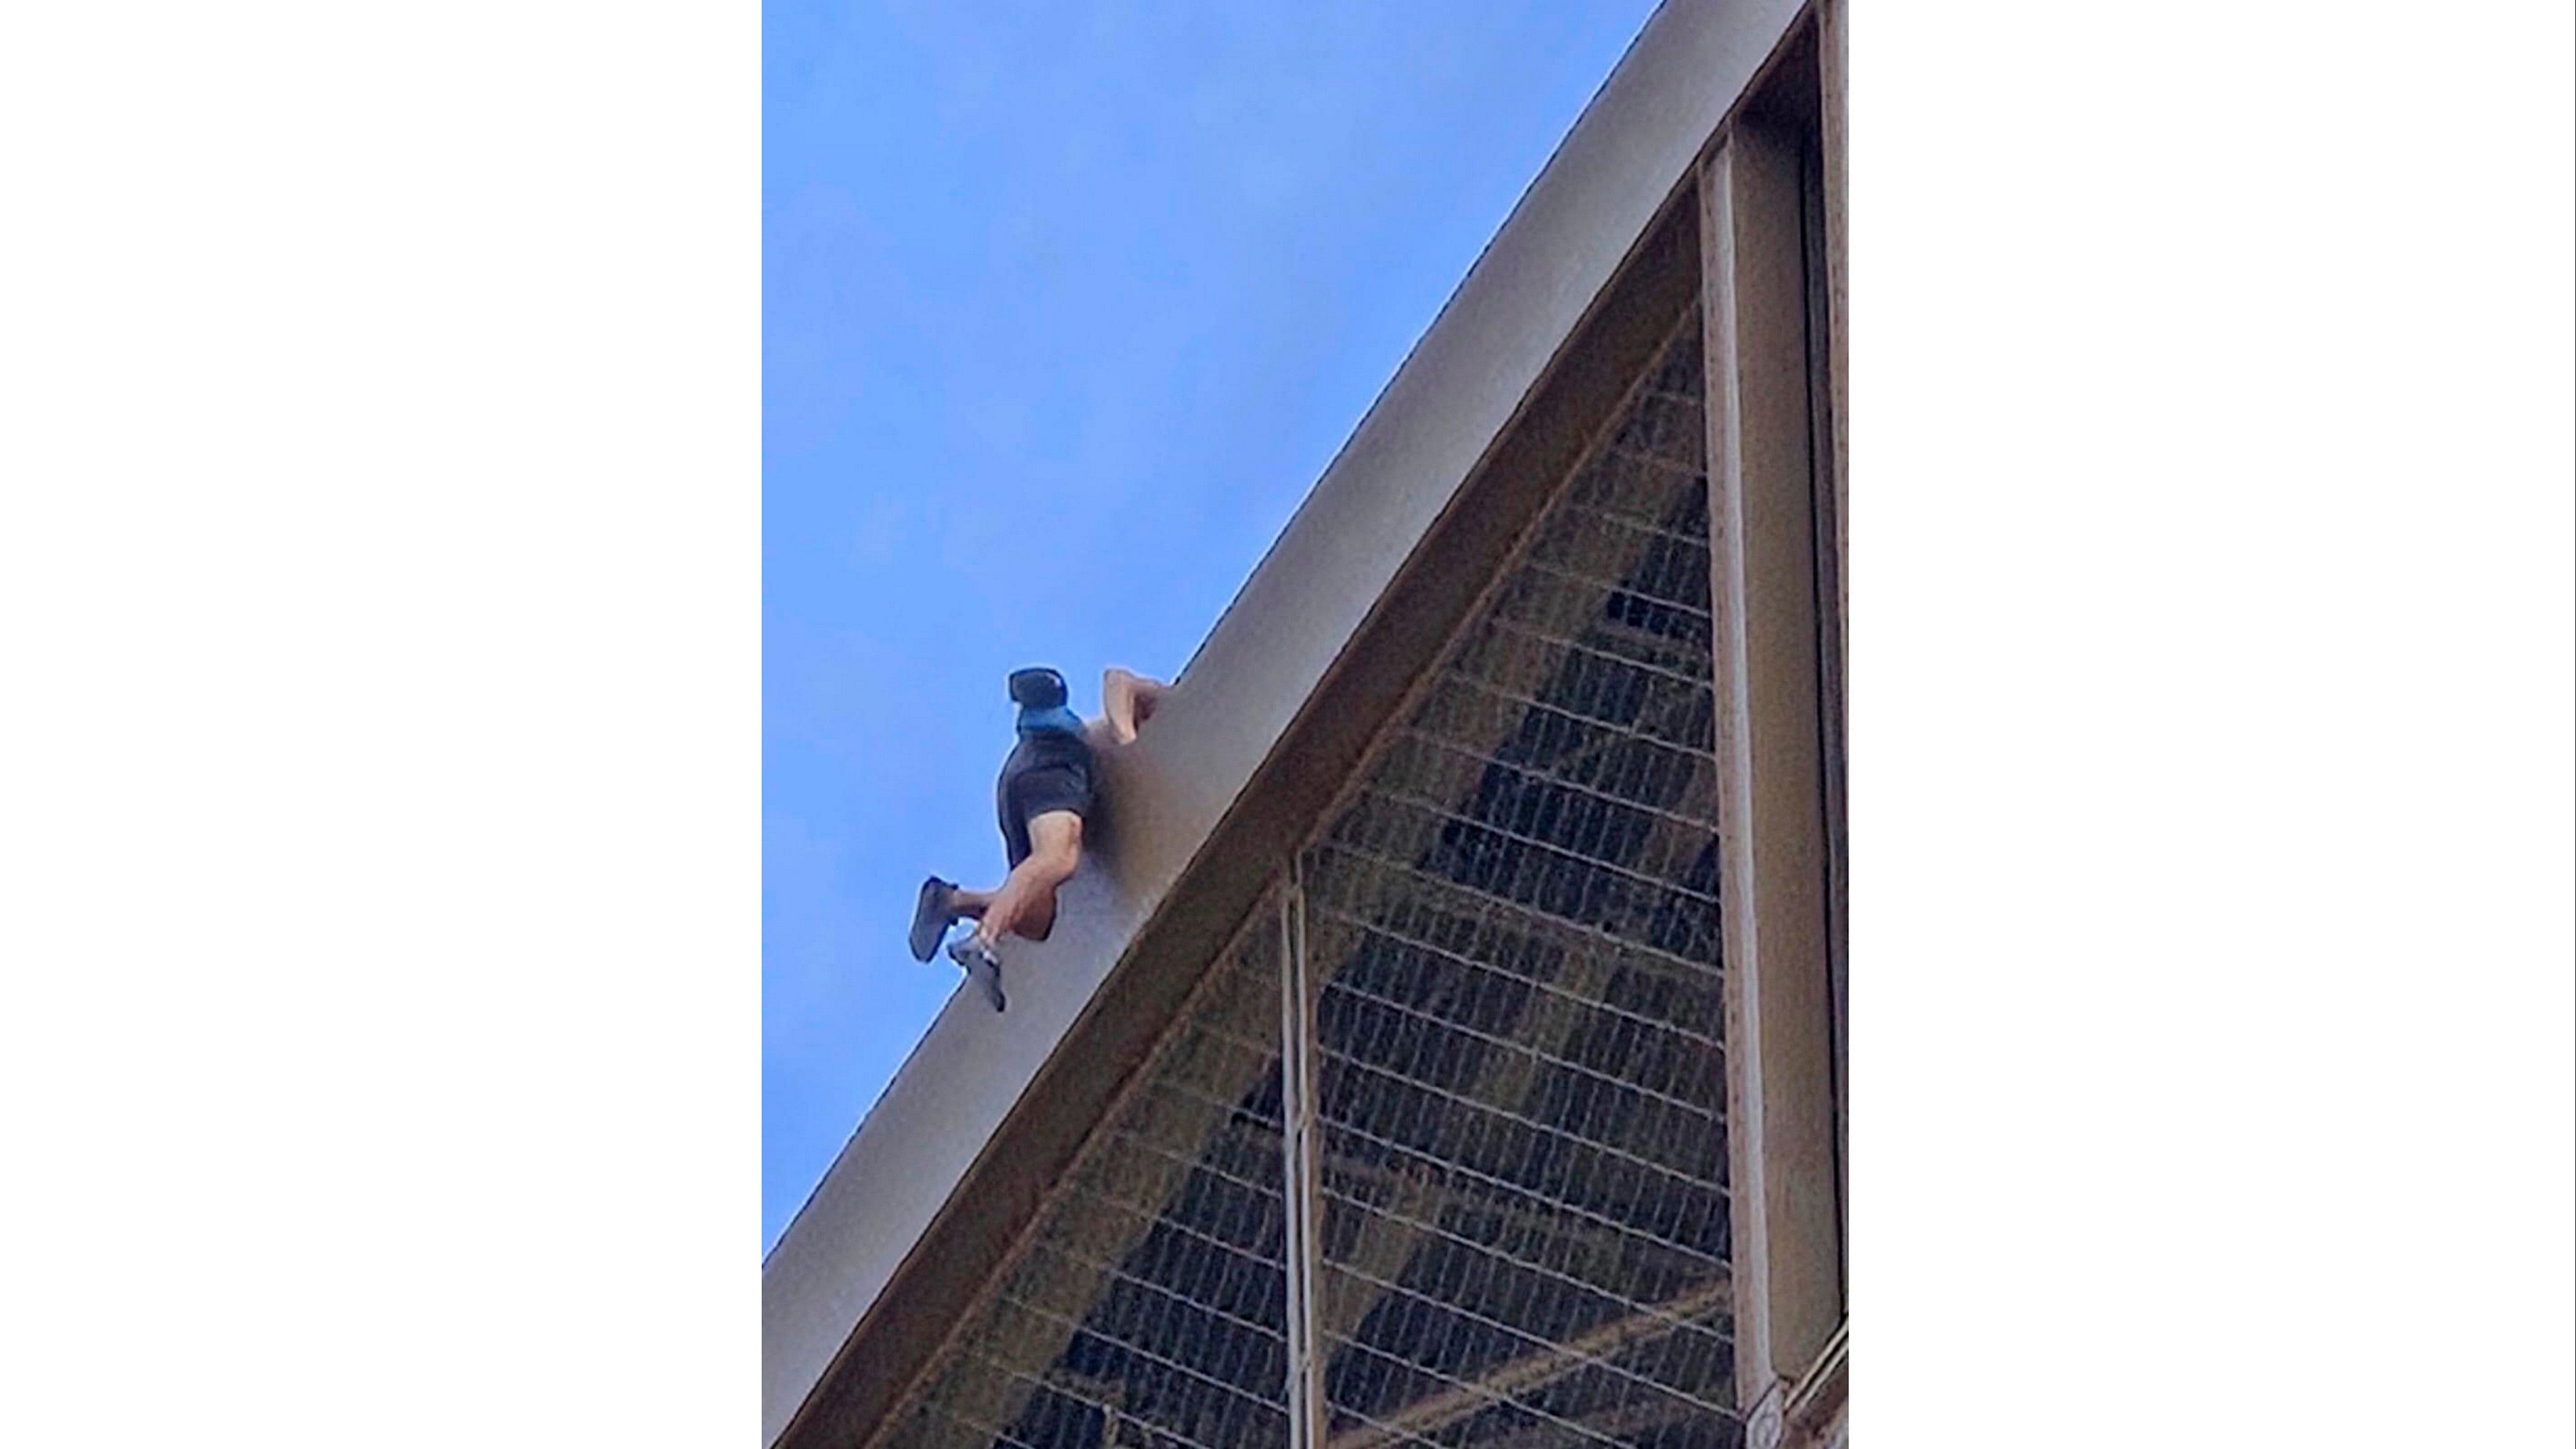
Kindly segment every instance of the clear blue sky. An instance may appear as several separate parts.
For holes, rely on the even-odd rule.
[[[764,660],[763,1243],[773,1243],[957,983],[952,966],[914,964],[901,943],[914,890],[927,870],[981,884],[1001,868],[990,786],[1010,733],[1002,676],[1027,662],[1057,664],[1089,713],[1104,663],[1167,676],[1184,662],[1651,12],[1651,0],[1408,0],[1400,3],[829,5],[773,0],[764,8]]]

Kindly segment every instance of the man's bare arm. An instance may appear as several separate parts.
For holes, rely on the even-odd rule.
[[[1120,744],[1132,743],[1159,705],[1170,686],[1123,669],[1114,667],[1105,671],[1103,682],[1103,711],[1113,739]]]

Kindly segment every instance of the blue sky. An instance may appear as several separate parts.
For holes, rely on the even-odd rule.
[[[764,651],[763,1244],[773,1243],[957,983],[953,967],[913,963],[901,943],[913,892],[927,870],[984,884],[1001,870],[990,784],[1010,734],[1003,675],[1028,662],[1062,667],[1088,713],[1105,663],[1168,676],[1184,662],[1652,10],[1651,0],[1358,3],[825,5],[773,1],[764,9]]]

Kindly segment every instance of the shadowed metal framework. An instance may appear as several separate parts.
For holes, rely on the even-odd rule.
[[[1720,962],[1708,499],[1700,318],[1684,319],[1336,803],[1136,1074],[929,1373],[871,1442],[884,1446],[1127,1446],[1626,1445],[1676,1449],[1738,1445]]]
[[[1028,1239],[955,1338],[956,1350],[917,1402],[897,1417],[879,1443],[927,1446],[1279,1445],[1287,1443],[1279,1043],[1279,941],[1274,929],[1248,929],[1210,972],[1183,1015],[1095,1134]]]

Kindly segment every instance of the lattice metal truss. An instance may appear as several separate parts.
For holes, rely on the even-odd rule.
[[[1733,1412],[1706,495],[1697,318],[1680,329],[1606,440],[1575,473],[1507,577],[1454,643],[1304,863],[1310,970],[1317,978],[1323,1139],[1322,1326],[1331,1444],[1728,1446],[1740,1437]]]
[[[1262,1449],[1287,1444],[1279,1049],[1280,943],[1275,924],[1257,911],[1254,924],[1216,964],[1170,1032],[1099,1126],[1016,1256],[970,1314],[929,1391],[897,1417],[883,1443],[910,1446],[1046,1449],[1116,1445]]]
[[[1258,912],[1077,1161],[1076,1169],[880,1444],[1231,1449],[1293,1444],[1287,1281],[1294,1251],[1316,1345],[1325,1449],[1388,1445],[1730,1449],[1742,1441],[1733,1395],[1707,516],[1698,318],[1686,318],[1476,614],[1454,637],[1298,861],[1302,930],[1284,934]],[[1320,1210],[1309,1244],[1283,1230],[1282,1020],[1310,1020]],[[1283,952],[1300,948],[1312,1007],[1282,1011]]]

